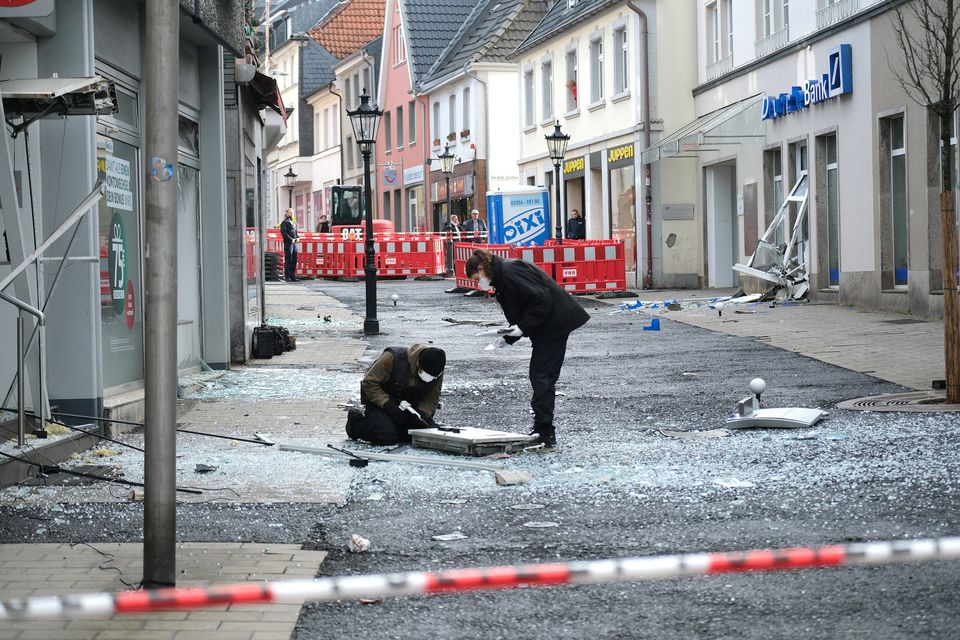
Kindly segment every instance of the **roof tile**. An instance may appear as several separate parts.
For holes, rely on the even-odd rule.
[[[385,0],[344,0],[335,6],[309,33],[314,40],[339,60],[341,60],[376,38],[382,35],[385,6]]]

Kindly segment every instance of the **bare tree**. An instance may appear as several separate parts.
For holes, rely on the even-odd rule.
[[[941,180],[942,187],[940,196],[945,339],[945,358],[947,385],[947,402],[960,404],[960,305],[958,299],[958,253],[953,182],[954,162],[950,146],[953,115],[960,105],[960,0],[912,0],[894,10],[893,26],[897,43],[903,54],[902,64],[898,69],[891,64],[891,70],[906,93],[938,119],[940,128]]]

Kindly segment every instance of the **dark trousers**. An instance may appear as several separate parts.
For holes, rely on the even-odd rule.
[[[395,424],[388,414],[378,407],[372,404],[366,404],[364,416],[357,415],[352,419],[349,434],[352,438],[369,442],[375,445],[391,445],[411,441],[407,426]]]
[[[565,355],[568,333],[558,334],[545,334],[532,340],[532,354],[529,367],[529,375],[533,391],[531,406],[534,412],[534,430],[538,432],[554,432],[555,386],[560,374]]]
[[[284,271],[285,279],[288,280],[295,278],[296,274],[296,269],[298,256],[298,252],[296,243],[290,242],[291,243],[284,242]]]

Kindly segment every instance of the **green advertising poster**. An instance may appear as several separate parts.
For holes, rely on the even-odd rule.
[[[111,296],[114,310],[117,315],[122,313],[126,304],[127,274],[127,253],[126,236],[123,221],[119,212],[113,212],[109,233],[108,259]]]

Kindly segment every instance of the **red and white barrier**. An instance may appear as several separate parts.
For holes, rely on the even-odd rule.
[[[141,591],[63,596],[36,597],[0,602],[0,620],[27,620],[43,618],[76,618],[251,603],[300,603],[308,601],[328,601],[367,597],[389,597],[403,595],[451,593],[530,586],[546,586],[568,584],[597,584],[702,575],[764,571],[778,571],[843,566],[874,565],[920,561],[960,559],[960,537],[941,538],[716,553],[703,553],[505,567],[344,577],[307,580],[219,585],[206,588],[175,588]]]

